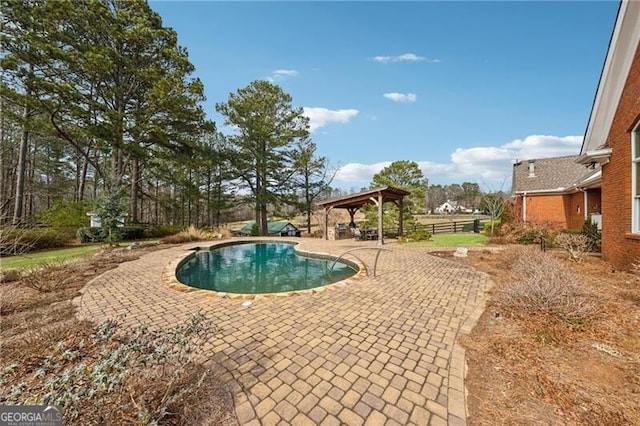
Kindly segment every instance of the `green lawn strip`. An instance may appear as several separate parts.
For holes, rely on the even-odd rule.
[[[30,253],[24,255],[7,257],[3,257],[0,263],[0,269],[4,270],[6,269],[25,268],[32,267],[47,261],[60,260],[65,260],[81,256],[92,251],[95,251],[105,246],[101,244],[92,244],[69,248],[43,251]]]
[[[14,269],[19,268],[27,268],[35,266],[47,261],[60,260],[66,260],[84,255],[91,252],[107,246],[99,242],[98,244],[87,244],[69,248],[49,250],[29,253],[24,255],[17,256],[3,257],[0,262],[0,270]],[[119,246],[128,246],[132,242],[120,242]],[[144,241],[150,243],[154,241]]]
[[[434,235],[430,241],[426,241],[405,243],[404,245],[414,247],[479,247],[487,245],[490,238],[482,234],[468,233],[458,233],[456,234],[440,234]]]

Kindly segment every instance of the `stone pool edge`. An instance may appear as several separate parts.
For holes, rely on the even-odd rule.
[[[283,298],[300,295],[310,295],[338,289],[363,280],[367,275],[366,267],[358,260],[343,259],[345,263],[354,265],[358,268],[356,274],[344,280],[310,289],[273,293],[250,294],[232,293],[200,289],[183,284],[177,280],[176,271],[180,264],[196,250],[201,249],[209,249],[214,246],[232,245],[246,243],[281,243],[285,242],[294,244],[294,249],[297,254],[318,259],[337,259],[338,256],[328,253],[311,251],[304,248],[304,242],[299,240],[266,238],[262,239],[254,238],[250,239],[229,239],[217,241],[204,241],[184,246],[184,252],[169,262],[163,269],[161,275],[162,282],[164,286],[175,291],[193,294],[199,294],[209,297],[244,300],[253,300]]]

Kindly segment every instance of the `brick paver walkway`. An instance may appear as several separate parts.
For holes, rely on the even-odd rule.
[[[160,327],[171,327],[200,309],[221,328],[221,334],[211,342],[208,350],[222,380],[228,382],[235,394],[236,411],[240,424],[351,425],[371,424],[462,425],[466,423],[464,350],[455,343],[459,335],[469,333],[484,308],[486,293],[491,283],[488,276],[462,264],[430,255],[426,249],[404,247],[393,243],[384,246],[394,251],[381,253],[376,279],[370,276],[358,282],[319,293],[285,298],[254,300],[250,306],[242,306],[243,300],[225,299],[175,291],[162,284],[161,270],[172,260],[184,253],[188,246],[181,246],[151,253],[108,272],[90,282],[75,301],[80,307],[80,316],[96,321],[127,313],[126,321],[132,324],[141,322]],[[304,250],[340,254],[350,247],[375,245],[371,242],[295,239]],[[362,251],[357,254],[370,266],[375,252]]]

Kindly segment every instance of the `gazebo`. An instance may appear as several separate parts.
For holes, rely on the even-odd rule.
[[[354,224],[354,216],[356,211],[362,207],[369,204],[375,204],[378,208],[378,245],[384,244],[383,235],[383,204],[387,202],[392,202],[398,206],[399,210],[399,234],[403,234],[403,198],[411,193],[403,189],[390,186],[385,186],[371,189],[347,196],[328,200],[317,203],[320,206],[324,208],[324,229],[323,231],[324,239],[327,239],[328,231],[328,215],[331,210],[335,208],[346,209],[349,213],[351,220],[351,224]]]

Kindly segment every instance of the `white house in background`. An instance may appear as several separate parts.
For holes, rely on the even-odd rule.
[[[449,201],[446,201],[446,202],[435,208],[435,213],[438,214],[445,214],[454,213],[457,209],[457,203]]]
[[[454,201],[447,200],[446,202],[439,206],[435,208],[435,214],[441,214],[462,213],[473,213],[474,211],[462,205],[458,204],[458,202]]]
[[[101,227],[101,223],[100,219],[95,212],[88,212],[87,214],[90,218],[90,227]],[[121,216],[118,221],[117,226],[118,227],[124,227],[125,225],[125,216]]]

